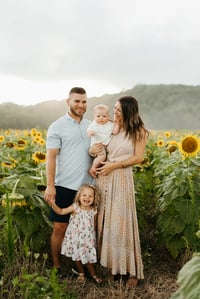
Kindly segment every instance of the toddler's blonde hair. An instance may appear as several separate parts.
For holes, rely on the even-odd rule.
[[[81,186],[77,192],[75,197],[74,202],[75,203],[79,206],[80,206],[80,199],[81,193],[82,193],[84,189],[89,188],[93,190],[94,192],[94,200],[92,205],[90,206],[97,207],[100,199],[100,196],[99,191],[98,191],[96,186],[89,184],[84,184],[82,185]]]

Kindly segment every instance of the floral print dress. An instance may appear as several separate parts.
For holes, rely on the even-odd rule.
[[[66,230],[61,249],[61,254],[62,254],[68,257],[71,257],[73,261],[80,261],[84,264],[90,263],[94,263],[97,261],[96,246],[96,235],[94,222],[95,214],[97,213],[96,209],[86,210],[82,210],[78,205],[74,204],[73,205],[76,211],[70,215],[69,225]]]

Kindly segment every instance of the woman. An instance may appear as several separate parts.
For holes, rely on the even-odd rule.
[[[96,182],[101,194],[101,201],[98,213],[98,240],[100,264],[109,269],[113,278],[115,274],[125,275],[130,275],[126,283],[131,286],[136,286],[139,281],[144,278],[138,227],[136,208],[135,202],[134,185],[132,166],[143,161],[144,154],[148,133],[139,114],[138,102],[133,96],[126,96],[119,99],[116,103],[114,109],[114,121],[118,124],[120,129],[118,134],[113,135],[107,149],[107,161],[102,163],[102,167],[98,168]]]

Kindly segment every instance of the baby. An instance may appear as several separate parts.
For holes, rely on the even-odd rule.
[[[100,166],[101,162],[105,161],[106,157],[106,147],[110,141],[111,137],[111,135],[114,135],[118,133],[118,125],[113,125],[113,123],[110,119],[109,110],[108,106],[103,104],[99,104],[94,107],[94,119],[89,126],[87,130],[88,136],[91,137],[91,142],[90,146],[91,146],[96,143],[102,143],[104,147],[103,148],[102,152],[94,158],[91,168],[89,170],[90,175],[94,178],[96,178],[96,169]]]

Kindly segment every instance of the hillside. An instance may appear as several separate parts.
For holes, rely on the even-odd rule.
[[[114,104],[118,98],[124,95],[133,95],[138,99],[140,107],[140,113],[148,129],[162,130],[173,129],[188,129],[195,130],[200,128],[200,86],[174,85],[138,85],[131,89],[115,94],[106,94],[100,97],[88,98],[88,110],[85,116],[90,119],[92,119],[92,113],[94,105],[101,103],[108,104],[112,113]],[[66,109],[65,100],[46,101],[36,105],[26,106],[22,106],[11,103],[0,104],[0,128],[4,129],[11,128],[25,129],[34,127],[47,128],[52,121],[65,113]]]

